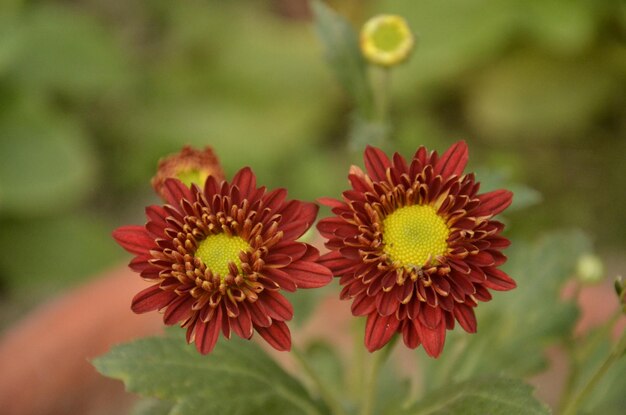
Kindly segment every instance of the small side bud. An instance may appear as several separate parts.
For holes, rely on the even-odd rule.
[[[594,254],[588,253],[579,257],[577,264],[576,273],[579,280],[586,284],[593,284],[602,281],[604,277],[604,266],[600,258]]]
[[[224,173],[217,157],[214,153],[212,148],[207,146],[204,150],[198,150],[186,145],[179,153],[170,155],[158,161],[157,172],[151,181],[154,190],[163,198],[165,198],[163,191],[165,180],[169,178],[177,178],[187,186],[195,183],[202,187],[209,176],[213,176],[219,182],[224,180]]]
[[[363,54],[368,61],[374,64],[389,67],[397,65],[405,61],[410,55],[413,49],[415,42],[414,36],[409,27],[405,19],[400,16],[394,15],[378,15],[367,21],[363,26],[360,35],[360,45]]]
[[[615,290],[619,300],[621,308],[623,313],[626,314],[626,280],[621,276],[617,276],[614,282],[614,284]]]

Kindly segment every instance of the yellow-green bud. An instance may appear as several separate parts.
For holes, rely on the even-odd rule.
[[[604,266],[600,258],[596,255],[588,253],[581,256],[578,260],[576,273],[580,282],[592,284],[600,282],[604,277]]]
[[[363,26],[360,35],[360,44],[362,52],[366,59],[372,63],[387,67],[394,66],[403,62],[408,58],[414,46],[415,41],[414,36],[409,27],[405,19],[396,15],[378,15],[367,21]]]

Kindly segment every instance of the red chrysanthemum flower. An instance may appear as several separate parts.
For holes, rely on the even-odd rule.
[[[114,231],[114,237],[123,248],[136,255],[129,266],[153,285],[136,295],[132,301],[132,310],[137,313],[164,309],[164,322],[168,325],[178,323],[187,328],[187,340],[194,343],[203,355],[212,351],[221,330],[228,339],[232,331],[244,339],[251,339],[254,329],[272,346],[279,350],[289,350],[291,345],[290,332],[285,322],[292,318],[293,308],[279,290],[293,291],[297,288],[312,288],[324,286],[332,279],[331,271],[317,263],[318,251],[310,245],[296,241],[314,222],[318,209],[316,205],[295,200],[286,200],[286,189],[277,189],[269,192],[263,187],[257,189],[255,176],[249,168],[244,168],[236,174],[231,183],[217,181],[213,175],[208,178],[203,188],[196,185],[189,188],[177,179],[165,179],[164,194],[167,204],[163,206],[149,206],[146,210],[148,221],[145,226],[125,226]]]
[[[326,246],[332,251],[320,257],[320,262],[331,269],[340,279],[342,299],[353,299],[352,311],[355,316],[367,316],[365,343],[369,351],[380,349],[398,332],[402,333],[404,342],[411,349],[422,344],[429,355],[437,357],[443,349],[447,329],[452,329],[457,321],[468,332],[476,332],[476,321],[473,309],[479,301],[489,301],[491,296],[488,290],[510,290],[516,286],[514,281],[498,268],[507,258],[499,251],[509,245],[509,241],[500,235],[504,225],[491,219],[511,204],[512,193],[503,189],[478,195],[479,185],[472,174],[462,174],[469,156],[465,142],[457,142],[440,157],[436,152],[428,153],[424,146],[418,150],[409,164],[397,152],[391,161],[379,148],[367,147],[364,158],[367,174],[353,165],[349,177],[353,189],[343,192],[343,201],[323,199],[336,216],[320,220],[317,228],[328,240]]]

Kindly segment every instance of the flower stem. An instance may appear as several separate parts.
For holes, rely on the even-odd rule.
[[[588,359],[590,355],[603,340],[610,335],[611,330],[621,315],[620,309],[606,323],[599,328],[580,349],[570,346],[577,343],[573,337],[566,345],[570,345],[567,350],[571,360],[571,371],[566,383],[565,388],[558,407],[562,409],[558,413],[562,413],[566,405],[572,400],[572,396],[575,387],[578,382],[580,374],[580,364]]]
[[[587,383],[573,399],[569,403],[562,413],[562,415],[574,415],[578,413],[581,405],[603,377],[611,366],[625,354],[626,350],[626,331],[625,331],[607,358]]]
[[[390,341],[381,351],[377,352],[372,363],[370,373],[366,381],[367,382],[364,390],[363,403],[360,414],[363,415],[372,415],[373,413],[375,401],[377,383],[380,370],[389,356],[397,338],[396,334]]]
[[[372,88],[374,93],[375,111],[375,119],[382,124],[386,124],[388,121],[390,109],[391,69],[384,67],[374,66],[372,69],[373,73]]]
[[[331,410],[331,413],[335,415],[347,415],[338,397],[330,390],[319,376],[318,374],[308,362],[306,357],[303,352],[296,347],[292,345],[292,352],[294,357],[315,386],[321,398],[328,406]]]

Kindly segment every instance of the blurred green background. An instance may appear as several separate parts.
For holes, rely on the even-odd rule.
[[[346,150],[352,105],[325,64],[305,1],[122,0],[5,0],[0,3],[0,299],[0,326],[4,326],[45,298],[130,259],[110,238],[111,230],[123,224],[144,222],[143,206],[159,202],[148,184],[160,157],[179,150],[183,144],[214,147],[229,176],[245,165],[253,166],[260,183],[288,188],[292,197],[312,200],[321,196],[337,196],[346,185],[347,168],[361,157]],[[409,63],[393,71],[393,142],[386,147],[410,156],[420,144],[441,150],[460,138],[470,144],[470,169],[477,169],[493,183],[522,183],[538,193],[519,187],[524,203],[539,202],[508,217],[512,232],[524,237],[561,227],[578,227],[590,234],[602,252],[623,252],[626,245],[626,158],[626,7],[624,1],[512,0],[398,0],[330,2],[357,26],[378,11],[403,14],[419,37],[418,47]]]

